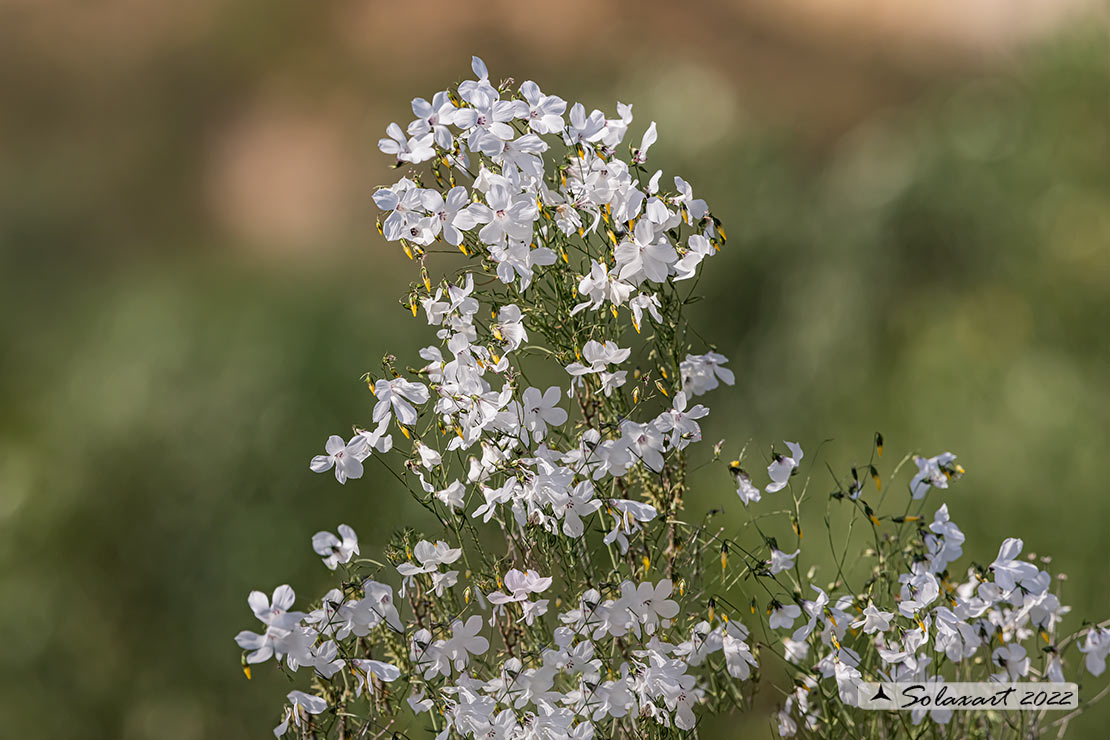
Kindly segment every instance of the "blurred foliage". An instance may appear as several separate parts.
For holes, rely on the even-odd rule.
[[[371,475],[343,487],[306,469],[326,437],[366,418],[372,401],[357,379],[391,351],[405,361],[429,335],[398,306],[408,268],[371,233],[371,205],[350,215],[364,234],[309,256],[265,254],[247,249],[205,221],[191,184],[202,175],[194,159],[207,121],[276,47],[264,27],[245,18],[220,30],[231,40],[196,66],[170,48],[125,97],[156,90],[145,119],[129,120],[86,90],[94,116],[84,139],[71,137],[63,116],[37,117],[49,101],[29,80],[7,77],[5,138],[29,144],[6,151],[0,183],[0,552],[0,705],[5,737],[142,738],[262,737],[276,721],[285,680],[265,668],[245,682],[232,636],[252,624],[245,593],[288,581],[304,599],[321,594],[329,579],[308,546],[311,533],[343,521],[355,527],[369,553],[403,522],[420,525],[420,514],[389,477]],[[816,152],[784,129],[750,123],[702,150],[681,139],[698,136],[700,107],[664,110],[644,86],[618,92],[646,119],[670,120],[652,161],[689,179],[727,225],[729,248],[701,279],[700,327],[731,358],[738,385],[713,397],[706,439],[727,438],[726,455],[747,446],[752,470],[772,441],[798,438],[813,454],[810,470],[815,491],[834,488],[823,463],[841,472],[867,454],[874,431],[884,432],[889,457],[953,450],[970,472],[944,499],[968,537],[967,556],[989,563],[1004,536],[1017,536],[1071,577],[1072,626],[1110,612],[1106,566],[1110,556],[1110,458],[1103,449],[1110,424],[1110,193],[1105,38],[1089,32],[1032,51],[1019,65],[931,85],[912,103],[874,111],[847,134]],[[736,505],[728,475],[709,468],[691,498],[694,510]],[[1074,725],[1075,737],[1099,737],[1110,713],[1104,705]],[[412,88],[389,82],[389,117],[403,117]],[[547,89],[573,96],[572,71],[540,78]],[[352,158],[362,161],[378,132],[367,130]],[[763,715],[743,718],[756,734],[769,727]]]

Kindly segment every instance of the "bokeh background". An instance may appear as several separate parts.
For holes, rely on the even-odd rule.
[[[377,236],[369,193],[392,175],[374,145],[389,120],[409,121],[409,101],[468,75],[470,54],[482,54],[495,77],[535,78],[546,90],[612,111],[615,99],[636,104],[634,138],[654,118],[662,134],[652,160],[691,181],[727,225],[730,243],[702,283],[701,326],[731,358],[738,385],[714,397],[705,437],[758,447],[795,437],[839,469],[867,454],[874,431],[884,432],[889,456],[954,450],[970,472],[945,499],[968,536],[967,555],[989,563],[1004,535],[1017,535],[1067,576],[1073,625],[1110,614],[1110,382],[1110,65],[1105,2],[1080,0],[673,2],[447,3],[98,0],[1,0],[0,5],[0,728],[0,736],[179,740],[266,737],[276,720],[284,680],[263,669],[247,683],[232,636],[252,624],[245,593],[289,581],[303,596],[321,594],[329,578],[308,547],[311,533],[345,520],[359,531],[367,553],[415,513],[389,481],[371,477],[342,487],[306,468],[327,435],[365,418],[372,401],[357,379],[389,350],[406,357],[425,340],[398,305],[411,265]],[[705,737],[768,734],[763,715],[703,732]],[[727,504],[733,489],[720,477],[699,488],[695,508]],[[1110,713],[1104,705],[1074,725],[1074,737],[1103,738]]]

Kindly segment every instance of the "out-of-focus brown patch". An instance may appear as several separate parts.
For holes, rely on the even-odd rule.
[[[364,212],[353,203],[362,166],[356,155],[367,148],[359,144],[357,128],[358,104],[339,98],[317,101],[302,100],[276,91],[261,95],[215,135],[208,149],[205,171],[205,197],[215,220],[245,244],[286,251],[321,246],[345,227],[351,214]]]

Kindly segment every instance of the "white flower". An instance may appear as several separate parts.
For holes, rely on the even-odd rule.
[[[766,492],[771,493],[776,492],[784,488],[793,472],[798,466],[804,454],[800,446],[793,442],[785,441],[786,446],[791,450],[791,456],[785,456],[775,453],[773,459],[768,468],[768,474],[772,482],[765,488]]]
[[[416,565],[411,562],[403,562],[396,566],[398,573],[404,577],[404,586],[410,586],[416,575],[436,572],[440,565],[450,564],[458,560],[462,553],[461,548],[450,548],[445,541],[438,541],[434,544],[426,541],[419,541],[413,549],[413,555],[420,565]],[[402,589],[402,597],[404,594],[404,589]]]
[[[795,640],[791,637],[783,638],[784,657],[790,662],[799,665],[805,660],[809,650],[809,644],[803,640]]]
[[[507,123],[517,116],[523,102],[500,100],[497,92],[487,85],[485,88],[476,88],[468,99],[472,107],[459,109],[455,115],[455,125],[469,132],[467,141],[470,151],[483,153],[487,156],[494,156],[501,151],[501,143],[514,137],[516,131]]]
[[[451,625],[452,633],[451,639],[446,642],[442,649],[447,658],[454,663],[456,670],[464,670],[468,664],[470,655],[482,655],[489,649],[489,643],[487,639],[479,635],[482,628],[483,620],[479,615],[473,615],[464,623],[460,620],[453,621]]]
[[[671,433],[667,442],[672,448],[683,449],[693,442],[701,441],[701,430],[696,420],[703,418],[709,414],[709,409],[699,404],[687,410],[687,398],[685,392],[679,392],[675,396],[671,409],[657,417],[654,423],[655,427],[663,434]]]
[[[378,143],[379,149],[384,153],[394,155],[398,161],[418,163],[431,159],[436,155],[433,147],[434,135],[430,133],[408,139],[398,124],[392,122],[387,129],[387,137],[380,139]]]
[[[378,189],[372,196],[378,208],[391,212],[382,225],[383,236],[389,241],[395,241],[405,236],[405,229],[410,220],[418,220],[422,215],[424,192],[411,179],[403,178],[390,187]]]
[[[486,224],[479,232],[479,237],[484,244],[491,245],[500,244],[508,237],[518,241],[531,242],[533,224],[539,213],[535,202],[530,196],[523,194],[514,195],[507,185],[492,185],[486,195],[487,204],[472,204],[469,208],[471,214],[477,223]]]
[[[295,591],[288,585],[281,585],[274,590],[271,598],[267,598],[263,592],[253,590],[248,597],[248,603],[253,613],[263,624],[286,628],[293,626],[302,617],[303,613],[290,611],[295,601]]]
[[[664,465],[664,440],[661,434],[653,425],[641,424],[630,421],[624,421],[621,425],[622,441],[636,460],[642,461],[649,470],[657,473],[661,471]]]
[[[802,611],[800,607],[794,604],[784,605],[779,604],[774,608],[769,616],[769,625],[771,629],[790,628],[796,619],[801,615]]]
[[[726,662],[726,668],[730,676],[744,681],[749,678],[751,667],[757,667],[757,661],[746,642],[746,632],[736,628],[734,622],[730,621],[722,637],[722,648]]]
[[[750,475],[743,470],[738,468],[734,471],[736,476],[738,485],[737,494],[741,501],[746,506],[750,503],[761,501],[761,490],[751,483]]]
[[[342,438],[336,435],[331,435],[325,445],[326,454],[313,457],[310,463],[310,469],[315,472],[320,473],[326,472],[334,467],[336,479],[342,484],[348,479],[359,479],[363,474],[363,466],[362,462],[370,453],[370,449],[365,438],[358,434],[345,444]]]
[[[546,434],[548,425],[558,427],[567,421],[568,413],[557,405],[561,397],[560,389],[556,386],[551,386],[541,394],[539,389],[530,387],[524,391],[521,403],[522,412],[521,427],[522,433],[530,431],[532,440],[537,442],[542,441]],[[527,434],[523,434],[523,438],[527,439]]]
[[[919,499],[925,496],[930,486],[944,489],[948,487],[948,482],[951,477],[958,477],[964,470],[958,465],[952,465],[957,456],[949,452],[946,452],[931,458],[925,458],[918,456],[914,456],[914,460],[918,467],[918,472],[911,481],[910,486],[911,494],[913,499]]]
[[[494,156],[492,160],[501,165],[503,175],[515,179],[522,173],[526,176],[538,180],[543,178],[543,162],[539,155],[548,149],[548,144],[534,133],[528,133],[514,140],[509,140],[502,143],[500,153]]]
[[[677,253],[664,236],[656,236],[654,225],[647,218],[637,221],[631,241],[625,241],[616,247],[614,254],[620,280],[638,285],[646,279],[659,284],[666,281],[670,268],[678,259]]]
[[[790,554],[785,553],[776,549],[772,548],[771,559],[769,563],[769,570],[772,575],[776,575],[781,572],[794,567],[795,559],[801,550],[796,550]]]
[[[714,251],[712,245],[704,235],[694,234],[689,237],[687,244],[687,251],[680,258],[674,267],[676,275],[673,279],[675,282],[692,278],[696,275],[697,268],[705,258],[712,255]]]
[[[726,357],[716,352],[710,352],[700,356],[688,354],[680,366],[683,390],[692,396],[701,395],[718,387],[719,381],[729,385],[734,385],[734,373],[721,366],[729,361]]]
[[[583,518],[597,511],[602,505],[601,501],[594,498],[594,488],[591,481],[587,480],[579,483],[570,492],[562,496],[556,496],[552,503],[552,509],[556,518],[562,518],[562,531],[567,536],[576,538],[581,537],[584,532]]]
[[[585,110],[581,103],[576,103],[572,106],[569,116],[570,121],[566,129],[564,136],[565,143],[569,146],[599,141],[604,134],[605,126],[604,114],[596,109],[587,117]]]
[[[369,659],[355,659],[351,661],[358,670],[354,672],[357,679],[355,686],[356,690],[356,696],[361,696],[364,685],[369,695],[374,695],[374,678],[384,682],[392,682],[400,677],[401,673],[399,668],[391,664]]]
[[[392,380],[380,379],[374,384],[373,391],[378,400],[373,410],[372,416],[374,423],[380,423],[394,414],[399,424],[406,426],[413,426],[418,418],[416,410],[412,404],[423,404],[429,400],[429,392],[425,385],[398,377]]]
[[[454,124],[457,110],[446,91],[440,91],[435,94],[431,103],[422,98],[415,98],[412,102],[412,110],[417,119],[408,124],[407,133],[411,136],[423,136],[432,131],[436,145],[442,149],[448,150],[452,148],[453,137],[448,126]]]
[[[657,134],[656,123],[652,121],[642,138],[640,146],[635,150],[632,160],[634,164],[642,164],[646,161],[648,152],[650,148],[657,140]]]
[[[498,591],[486,595],[491,603],[497,605],[524,601],[532,594],[542,593],[548,589],[553,581],[551,577],[542,577],[534,570],[521,571],[517,569],[510,569],[504,577],[504,584],[509,593],[508,594]]]
[[[898,578],[903,584],[900,594],[899,610],[905,617],[913,617],[916,612],[923,609],[939,597],[940,593],[939,583],[936,577],[930,572],[919,572],[912,574],[903,574]]]
[[[574,378],[571,387],[572,393],[579,377],[589,374],[605,373],[608,365],[622,363],[630,357],[631,349],[620,349],[614,341],[608,340],[603,344],[594,340],[588,340],[582,349],[582,355],[584,362],[576,362],[566,366],[566,372]],[[618,386],[623,382],[622,378],[610,377],[610,381],[619,379]]]
[[[392,449],[393,441],[391,435],[387,434],[388,424],[388,419],[382,419],[374,431],[363,430],[359,430],[358,434],[364,439],[368,447],[367,456],[370,454],[369,450],[372,449],[384,454]]]
[[[435,493],[436,496],[444,505],[453,510],[458,510],[462,508],[464,504],[465,486],[456,479],[447,488]]]
[[[434,592],[438,597],[442,597],[447,589],[451,588],[457,584],[458,580],[458,571],[453,570],[442,573],[435,571],[430,573],[432,581],[432,588]]]
[[[1008,538],[1004,542],[995,561],[991,563],[990,569],[994,574],[995,583],[1007,593],[1012,591],[1020,584],[1030,584],[1037,578],[1039,571],[1035,565],[1026,561],[1018,560],[1023,548],[1023,540],[1015,538]]]
[[[440,465],[442,460],[440,453],[421,442],[418,441],[414,443],[414,449],[420,459],[421,465],[425,468],[430,470]]]
[[[346,661],[338,658],[338,646],[334,640],[327,640],[310,649],[308,659],[304,661],[305,665],[313,668],[317,674],[325,678],[330,678],[341,670],[346,665]]]
[[[525,81],[520,87],[520,91],[528,105],[527,120],[531,129],[540,134],[554,134],[561,133],[564,125],[562,117],[567,107],[567,102],[556,96],[545,96],[534,81]]]
[[[442,233],[445,240],[456,247],[462,242],[462,232],[473,228],[477,222],[469,208],[470,202],[465,188],[457,185],[447,192],[446,197],[434,190],[424,190],[423,205],[429,213],[429,228],[433,237]]]
[[[877,632],[886,632],[890,630],[890,623],[895,614],[881,610],[873,604],[869,604],[863,611],[863,618],[852,623],[852,628],[857,629],[862,627],[864,634],[873,634]]]
[[[992,654],[992,662],[1002,668],[1002,672],[993,676],[996,680],[1014,682],[1025,676],[1029,673],[1031,663],[1025,648],[1017,644],[1008,644],[994,650]]]
[[[522,313],[517,305],[510,304],[501,308],[498,314],[497,323],[494,329],[496,337],[505,344],[505,352],[514,351],[520,347],[521,343],[528,340],[528,334],[523,323]]]
[[[680,194],[673,199],[675,203],[683,206],[688,218],[686,223],[695,223],[701,220],[708,212],[708,207],[705,201],[701,199],[694,199],[691,185],[677,175],[674,179],[675,185]]]
[[[596,261],[592,261],[590,274],[582,277],[578,286],[579,293],[590,298],[589,300],[578,304],[571,311],[572,316],[587,308],[598,309],[607,301],[616,306],[620,306],[626,302],[634,289],[632,285],[620,281],[615,275],[610,273],[607,266],[603,263]]]
[[[607,545],[617,542],[623,556],[627,551],[629,543],[627,538],[642,529],[639,525],[653,520],[658,514],[657,510],[651,505],[629,500],[617,499],[610,499],[608,503],[616,511],[614,528],[605,537],[603,541]]]
[[[965,539],[964,535],[950,519],[946,503],[940,507],[934,514],[934,521],[928,526],[933,534],[925,536],[925,543],[929,550],[930,555],[929,570],[935,573],[942,573],[949,565],[963,555],[962,544]]]
[[[323,531],[317,532],[312,539],[312,545],[315,552],[324,558],[324,564],[331,570],[335,570],[338,564],[349,562],[354,555],[360,554],[357,535],[352,528],[345,524],[339,524],[338,532],[342,539],[331,532]]]
[[[1107,659],[1110,654],[1110,629],[1093,626],[1086,633],[1083,644],[1078,649],[1085,654],[1085,667],[1094,676],[1100,676],[1106,669]]]
[[[649,294],[641,293],[629,301],[629,307],[633,315],[633,325],[638,334],[640,331],[643,311],[647,310],[652,317],[657,323],[661,323],[663,320],[659,310],[661,306],[659,299],[655,294]]]
[[[669,625],[669,620],[674,619],[679,611],[678,604],[669,598],[673,590],[672,582],[668,579],[663,579],[655,586],[646,581],[635,586],[628,580],[622,586],[622,600],[627,601],[627,607],[636,617],[639,623],[644,625],[648,634],[653,634],[660,619],[664,620],[664,626]]]
[[[287,698],[291,705],[286,710],[283,721],[273,730],[275,737],[280,737],[286,733],[291,719],[298,728],[308,720],[308,715],[319,715],[327,709],[327,704],[324,699],[295,690],[288,693]]]

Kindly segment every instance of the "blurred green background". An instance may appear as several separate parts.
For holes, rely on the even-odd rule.
[[[1086,1],[886,4],[876,0],[611,4],[568,0],[552,5],[277,1],[7,0],[0,2],[0,630],[0,736],[182,740],[268,736],[287,686],[269,670],[245,682],[232,636],[253,624],[245,593],[290,582],[304,598],[321,594],[329,579],[308,545],[312,533],[344,521],[356,527],[367,554],[414,511],[389,479],[370,477],[343,487],[306,467],[327,436],[367,417],[371,400],[357,379],[388,351],[410,358],[426,337],[396,302],[412,276],[408,262],[377,236],[369,193],[392,176],[374,144],[389,120],[409,121],[409,100],[469,74],[469,54],[484,55],[494,76],[537,80],[545,90],[613,111],[615,98],[635,104],[634,138],[654,118],[662,134],[652,161],[690,181],[728,226],[729,246],[703,281],[700,327],[731,358],[738,384],[713,396],[706,439],[728,438],[730,448],[796,438],[839,469],[867,454],[874,430],[885,433],[889,457],[953,450],[970,472],[944,499],[968,536],[967,556],[989,563],[1004,536],[1018,536],[1067,576],[1072,626],[1110,614],[1110,453],[1110,102],[1106,8]],[[690,506],[704,509],[734,501],[728,480],[717,477],[699,488]],[[1110,708],[1103,705],[1074,725],[1074,737],[1104,738]],[[742,719],[756,737],[768,732],[762,715]]]

